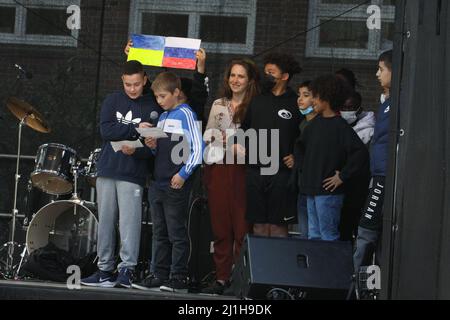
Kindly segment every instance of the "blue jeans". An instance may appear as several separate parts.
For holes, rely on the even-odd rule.
[[[191,187],[187,180],[182,189],[176,190],[169,187],[164,190],[159,189],[154,182],[149,189],[149,199],[153,225],[153,244],[154,254],[152,254],[152,265],[151,269],[158,278],[163,279],[174,278],[183,279],[187,277],[188,271],[189,244],[187,227],[188,207],[189,194]]]
[[[307,196],[299,193],[298,198],[297,204],[298,224],[298,230],[300,234],[300,238],[304,239],[308,239],[308,221],[307,200]]]
[[[318,239],[330,241],[339,240],[340,235],[339,230],[339,226],[342,204],[343,206],[344,194],[340,195],[329,195],[307,196],[308,224],[308,239]]]

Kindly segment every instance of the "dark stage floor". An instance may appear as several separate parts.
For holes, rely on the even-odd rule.
[[[68,289],[65,284],[52,283],[37,281],[20,281],[0,280],[0,300],[95,300],[226,300],[235,299],[234,297],[224,296],[218,296],[189,293],[185,294],[164,292],[159,291],[158,289],[145,291],[141,290],[133,289],[105,288],[94,288],[82,286],[79,290],[76,289],[72,290]]]

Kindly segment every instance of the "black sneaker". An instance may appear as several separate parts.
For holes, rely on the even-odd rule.
[[[168,282],[168,280],[159,278],[154,275],[155,274],[150,274],[149,276],[145,278],[142,282],[135,284],[133,282],[132,287],[134,288],[142,290],[149,290],[153,288],[158,288],[164,285]]]
[[[218,295],[222,295],[226,287],[227,287],[226,284],[223,284],[217,281],[216,280],[213,284],[201,290],[201,293],[208,294]]]
[[[134,275],[134,274],[133,270],[127,268],[123,268],[119,270],[119,274],[117,278],[117,282],[116,287],[118,287],[131,288]]]
[[[187,279],[181,279],[173,278],[169,280],[167,284],[161,286],[160,289],[161,291],[172,292],[182,293],[186,293],[188,292],[188,288]]]

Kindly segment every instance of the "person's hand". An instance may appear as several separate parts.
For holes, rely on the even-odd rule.
[[[156,139],[152,137],[147,137],[149,138],[145,138],[145,143],[148,147],[152,149],[156,149],[157,145],[157,139]]]
[[[335,172],[337,173],[333,176],[328,178],[323,181],[323,186],[325,190],[332,192],[341,185],[343,184],[343,182],[340,178],[339,176],[340,172],[338,171]]]
[[[136,150],[135,148],[124,145],[121,147],[121,151],[125,154],[130,156],[134,154]]]
[[[201,48],[196,52],[197,66],[197,72],[204,74],[206,70],[206,51],[202,48]]]
[[[178,173],[174,175],[171,180],[171,188],[176,189],[181,189],[183,186],[185,181]]]
[[[290,169],[292,169],[294,165],[294,156],[291,154],[283,158],[283,161],[286,166]]]
[[[153,125],[147,122],[142,122],[140,123],[139,124],[139,128],[149,128],[153,127]]]
[[[129,39],[124,50],[124,53],[128,56],[130,49],[133,45],[133,43],[131,39]]]

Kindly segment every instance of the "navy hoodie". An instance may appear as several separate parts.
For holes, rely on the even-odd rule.
[[[103,144],[97,167],[98,167],[98,176],[145,185],[146,179],[148,172],[148,158],[151,157],[151,150],[145,146],[142,148],[137,148],[135,153],[131,156],[125,155],[122,151],[114,152],[110,141],[134,140],[138,139],[139,135],[136,129],[141,122],[151,122],[151,112],[156,111],[160,115],[163,111],[154,99],[152,95],[147,94],[135,99],[130,99],[124,91],[120,91],[107,96],[103,103],[100,118],[100,128]]]
[[[371,172],[372,176],[386,176],[387,162],[388,154],[389,132],[389,124],[391,104],[391,100],[389,97],[384,103],[380,105],[377,115],[373,138],[372,139],[370,159]]]

